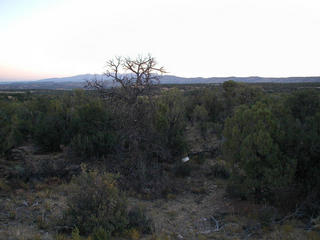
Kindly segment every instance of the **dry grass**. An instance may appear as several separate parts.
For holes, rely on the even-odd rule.
[[[172,183],[177,188],[177,193],[168,193],[164,199],[151,200],[141,199],[138,195],[130,194],[129,203],[132,208],[138,206],[146,209],[148,215],[154,220],[155,234],[148,236],[142,236],[137,230],[132,229],[126,233],[127,239],[164,240],[187,239],[203,240],[210,239],[224,240],[233,239],[267,239],[276,240],[284,239],[293,240],[297,239],[306,240],[320,240],[320,219],[313,219],[313,228],[304,229],[304,224],[298,221],[286,221],[283,225],[267,224],[273,216],[267,213],[271,212],[263,206],[244,201],[229,200],[225,195],[225,188],[228,181],[224,179],[208,178],[210,167],[215,164],[218,160],[207,158],[200,163],[193,163],[192,157],[190,163],[192,168],[191,175],[185,178],[173,178]],[[67,185],[62,183],[59,179],[48,179],[44,182],[39,182],[31,186],[23,182],[15,182],[14,188],[2,178],[0,182],[0,239],[25,240],[70,240],[72,236],[57,234],[57,226],[62,216],[62,212],[66,207],[65,197],[67,193]],[[195,148],[202,148],[199,144]]]

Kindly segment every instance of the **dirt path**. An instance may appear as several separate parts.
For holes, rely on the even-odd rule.
[[[182,239],[198,239],[199,235],[208,235],[218,230],[220,226],[219,219],[228,208],[228,201],[223,198],[224,190],[218,188],[213,182],[209,182],[205,185],[208,192],[200,194],[188,192],[174,196],[168,196],[175,199],[162,199],[151,201],[144,201],[131,198],[129,203],[132,205],[139,205],[145,208],[153,220],[155,225],[155,232],[160,235],[165,233],[171,236],[175,236]],[[217,224],[214,219],[218,222]]]

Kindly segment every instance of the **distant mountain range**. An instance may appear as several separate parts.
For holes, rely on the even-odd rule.
[[[1,82],[0,83],[0,89],[58,89],[65,90],[79,88],[83,88],[87,80],[92,80],[95,78],[99,79],[103,79],[107,81],[112,81],[108,79],[103,75],[83,74],[69,77],[57,78],[51,78],[32,81]],[[222,83],[225,81],[232,80],[237,82],[256,83],[264,83],[268,82],[279,83],[287,83],[310,82],[320,82],[320,77],[299,77],[277,78],[270,78],[253,76],[251,77],[215,77],[205,78],[199,77],[191,78],[187,78],[170,75],[165,75],[160,79],[161,84],[203,84]]]

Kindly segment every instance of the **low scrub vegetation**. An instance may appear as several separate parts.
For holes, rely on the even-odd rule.
[[[152,221],[145,214],[143,209],[139,208],[133,208],[129,212],[126,197],[118,188],[117,183],[117,177],[112,174],[103,172],[99,173],[95,170],[87,170],[84,166],[82,172],[79,176],[73,178],[67,189],[68,192],[67,207],[64,214],[64,224],[73,230],[73,234],[78,235],[92,235],[94,239],[106,239],[116,235],[123,235],[131,231],[135,231],[140,234],[150,234],[153,230]]]
[[[89,91],[77,90],[60,94],[26,94],[17,98],[0,98],[0,157],[4,163],[0,173],[4,173],[0,183],[0,191],[9,192],[13,182],[33,182],[59,178],[68,184],[67,208],[64,214],[64,223],[71,232],[74,240],[86,235],[93,239],[108,239],[113,236],[125,236],[137,239],[144,234],[150,234],[155,230],[152,221],[141,208],[129,209],[124,192],[146,199],[153,199],[172,195],[177,192],[176,180],[191,183],[194,171],[206,167],[204,176],[213,181],[226,181],[226,194],[230,197],[268,205],[260,215],[264,228],[282,219],[266,214],[277,208],[279,212],[292,213],[300,218],[318,219],[320,210],[320,94],[318,90],[266,91],[261,87],[228,81],[221,85],[161,87],[157,85],[158,75],[164,71],[156,66],[153,58],[133,60],[120,58],[110,62],[108,76],[115,80],[114,88],[107,88],[98,80],[88,82]],[[39,161],[30,161],[29,156],[13,157],[14,150],[23,145],[34,145],[34,154],[42,154],[51,157],[39,157]],[[143,64],[135,70],[137,75],[113,75],[121,66],[127,71],[135,67],[136,63]],[[189,143],[197,143],[198,139],[215,148],[199,149]],[[209,188],[189,188],[191,193],[198,195],[207,193]],[[216,158],[213,165],[205,165],[206,158]],[[89,167],[80,172],[79,168],[84,162]],[[180,160],[190,155],[190,163]],[[211,142],[213,136],[217,137],[215,145]],[[141,68],[145,62],[151,64]]]
[[[262,100],[252,105],[242,105],[235,110],[234,115],[226,120],[224,132],[223,134],[226,139],[223,145],[225,158],[232,163],[234,176],[238,176],[233,181],[239,181],[246,186],[246,195],[253,196],[257,201],[267,200],[272,201],[279,200],[278,194],[292,190],[293,185],[295,190],[300,189],[300,198],[309,194],[319,194],[319,171],[320,167],[319,162],[315,156],[319,156],[320,131],[319,130],[320,99],[318,93],[313,91],[300,91],[287,96],[272,96]]]
[[[68,206],[66,213],[65,212],[66,221],[70,227],[75,227],[79,230],[80,234],[91,234],[96,231],[104,231],[109,235],[123,232],[128,224],[127,207],[125,198],[119,191],[116,185],[116,181],[113,175],[105,173],[99,174],[95,171],[88,171],[84,170],[80,176],[74,178],[71,182],[69,187]]]

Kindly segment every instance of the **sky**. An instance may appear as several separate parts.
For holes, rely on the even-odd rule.
[[[132,57],[149,54],[156,58],[160,66],[164,66],[169,74],[185,77],[261,76],[266,77],[320,76],[320,0],[143,0],[0,0],[0,80],[34,80],[52,77],[61,77],[89,73],[102,73],[105,69],[105,62],[116,56],[125,56]]]

